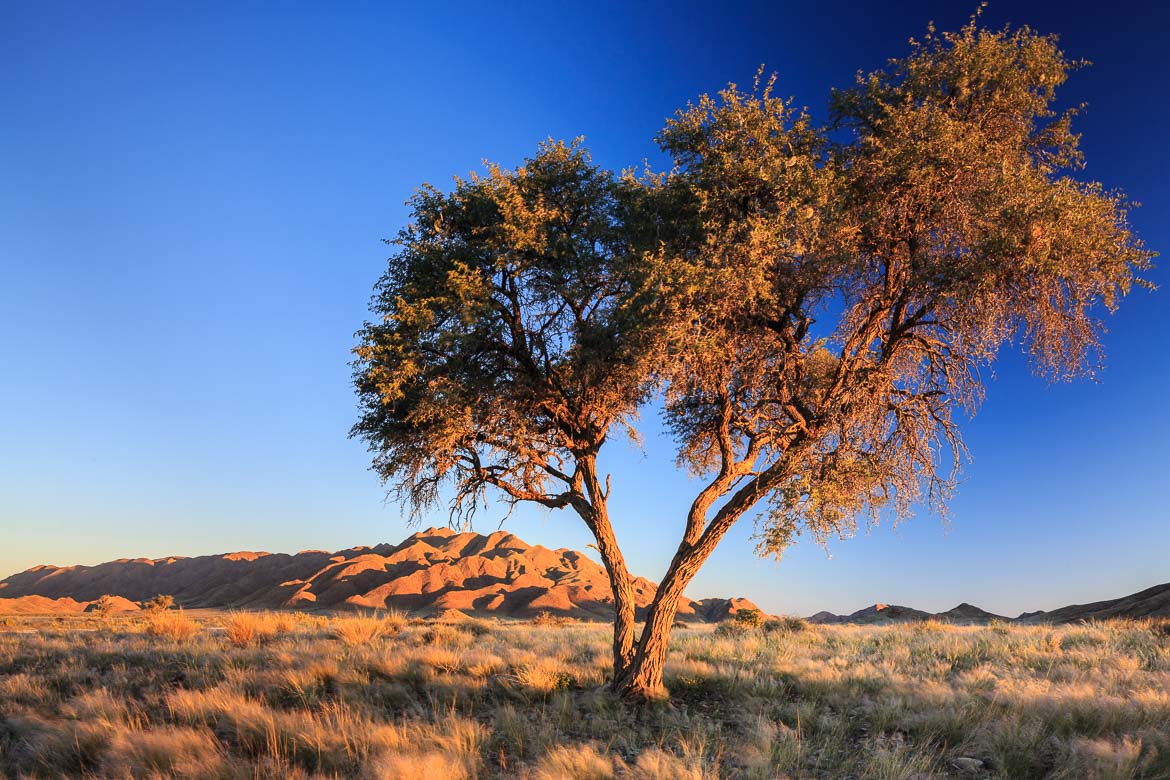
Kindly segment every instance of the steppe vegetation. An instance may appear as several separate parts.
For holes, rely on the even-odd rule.
[[[1062,626],[955,626],[934,622],[894,626],[813,626],[794,619],[690,627],[675,631],[665,679],[672,699],[635,710],[602,689],[613,662],[608,626],[561,621],[424,621],[399,615],[327,616],[256,613],[185,613],[160,609],[133,616],[15,617],[0,625],[0,777],[64,777],[703,778],[1131,778],[1170,778],[1170,623],[1126,622]]]

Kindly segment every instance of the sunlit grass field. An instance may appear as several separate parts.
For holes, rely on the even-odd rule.
[[[676,629],[667,677],[671,702],[633,711],[602,690],[610,659],[608,626],[583,623],[479,621],[437,623],[390,615],[359,617],[166,611],[136,616],[0,619],[0,777],[36,777],[701,778],[1170,778],[1170,624],[1133,622],[1056,627],[959,627],[933,623],[885,627],[821,627],[781,620],[760,628],[706,626]]]

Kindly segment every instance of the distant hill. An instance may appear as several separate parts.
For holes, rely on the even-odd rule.
[[[862,609],[848,615],[838,615],[828,612],[820,612],[808,618],[809,622],[821,624],[878,624],[919,621],[934,617],[929,613],[903,606],[878,603]]]
[[[847,615],[838,615],[824,610],[806,618],[811,624],[877,624],[915,622],[930,619],[956,624],[983,625],[993,621],[1014,622],[1027,624],[1044,623],[1061,623],[1118,618],[1138,619],[1143,618],[1170,617],[1170,583],[1154,587],[1126,597],[1084,605],[1073,605],[1050,611],[1026,612],[1014,619],[988,612],[966,602],[944,612],[932,613],[897,605],[875,604]]]
[[[1102,620],[1114,618],[1133,618],[1170,617],[1170,583],[1165,583],[1124,597],[1082,605],[1072,605],[1045,612],[1043,611],[1022,614],[1017,620],[1028,623],[1061,623],[1085,620]]]
[[[246,552],[188,558],[175,556],[159,559],[122,559],[94,566],[38,566],[0,581],[0,612],[80,612],[105,594],[140,603],[160,593],[173,596],[177,604],[188,608],[397,609],[429,615],[449,611],[527,618],[541,612],[584,618],[612,619],[612,594],[604,568],[578,551],[530,545],[503,530],[487,535],[455,532],[445,528],[431,528],[412,535],[399,544],[358,547],[338,552],[304,551],[294,555]],[[682,621],[719,621],[756,606],[743,598],[694,600],[684,599],[678,614]],[[635,579],[635,598],[640,611],[650,604],[657,586],[644,578]]]
[[[950,610],[934,615],[938,619],[954,623],[984,624],[993,620],[1008,621],[1007,617],[988,612],[973,605],[964,602]]]

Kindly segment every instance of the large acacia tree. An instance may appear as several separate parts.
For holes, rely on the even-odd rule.
[[[965,454],[955,414],[970,413],[982,398],[981,372],[1006,342],[1022,343],[1038,372],[1056,380],[1090,372],[1098,362],[1103,312],[1111,312],[1153,257],[1129,229],[1125,196],[1074,176],[1083,163],[1069,113],[1054,112],[1055,91],[1074,67],[1051,38],[1026,29],[987,31],[973,21],[955,34],[928,33],[907,55],[832,96],[830,125],[820,128],[765,84],[703,97],[671,118],[657,140],[675,164],[666,175],[614,175],[595,166],[579,144],[546,143],[523,166],[458,181],[451,193],[425,187],[412,199],[413,219],[401,232],[356,351],[355,378],[364,413],[352,432],[369,443],[376,471],[415,512],[445,500],[461,516],[476,511],[488,494],[574,511],[594,534],[614,595],[613,687],[633,699],[661,695],[664,657],[678,602],[689,582],[731,526],[747,514],[757,519],[758,552],[777,556],[802,531],[822,540],[889,512],[900,517],[919,505],[942,510]],[[700,486],[685,516],[677,519],[682,538],[637,634],[631,578],[608,513],[609,480],[598,472],[597,457],[609,437],[634,431],[639,411],[660,401],[683,464]]]

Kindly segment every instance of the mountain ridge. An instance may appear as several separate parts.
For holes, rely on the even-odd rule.
[[[486,535],[435,527],[413,533],[400,543],[353,547],[336,552],[305,550],[295,554],[243,551],[195,557],[123,558],[91,566],[38,565],[0,581],[0,612],[46,611],[57,600],[56,611],[82,611],[107,594],[140,603],[160,594],[171,595],[178,605],[190,608],[262,609],[399,609],[414,613],[444,613],[450,611],[526,618],[542,612],[566,616],[606,619],[613,615],[612,593],[603,567],[577,550],[530,545],[509,532],[500,530]],[[752,602],[741,598],[683,600],[678,611],[680,620],[713,621],[724,619],[743,609],[759,609]],[[640,614],[650,604],[657,585],[641,577],[634,579],[635,600]]]

